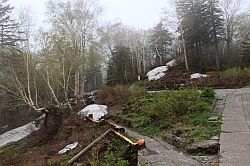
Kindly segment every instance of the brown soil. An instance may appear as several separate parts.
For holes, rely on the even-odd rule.
[[[50,108],[50,112],[47,119],[47,124],[42,126],[39,130],[34,132],[26,138],[22,140],[15,144],[6,147],[3,152],[0,152],[0,165],[27,166],[41,166],[48,165],[49,162],[53,165],[59,165],[65,162],[63,155],[59,155],[58,151],[62,149],[67,145],[73,143],[77,141],[79,142],[78,146],[71,152],[75,155],[88,145],[94,140],[111,127],[108,125],[99,126],[96,124],[87,120],[82,119],[76,114],[67,110],[59,111],[53,108]],[[117,138],[112,134],[103,140],[85,155],[79,159],[79,162],[88,165],[92,161],[99,160],[100,163],[103,162],[104,156],[104,152],[107,151],[108,145],[110,141]],[[125,144],[124,142],[121,143]]]

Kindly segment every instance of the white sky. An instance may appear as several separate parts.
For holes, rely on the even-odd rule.
[[[141,28],[146,29],[152,27],[159,22],[162,13],[164,8],[171,6],[169,2],[170,0],[100,0],[100,5],[104,7],[104,14],[101,21],[108,22],[119,21],[126,25],[132,26],[136,28]],[[45,3],[48,0],[9,0],[9,2],[13,7],[14,5],[16,10],[22,7],[28,7],[32,10],[35,22],[41,25],[43,20],[45,19],[45,14],[44,14],[46,10]],[[250,0],[242,0],[245,8],[250,9]]]
[[[159,20],[164,7],[168,6],[168,0],[100,0],[100,4],[104,9],[102,20],[108,22],[119,21],[127,25],[132,26],[136,28],[141,28],[146,29],[154,26]],[[31,8],[31,9],[34,14],[34,18],[38,23],[42,23],[45,18],[45,14],[44,14],[46,10],[45,3],[48,0],[9,0],[9,3],[14,6],[16,11],[22,7],[27,7]]]
[[[101,5],[105,8],[104,9],[105,18],[111,20],[115,20],[117,17],[119,22],[120,21],[127,25],[133,26],[139,28],[147,28],[152,27],[160,21],[160,16],[162,12],[164,7],[168,6],[168,0],[100,0]]]

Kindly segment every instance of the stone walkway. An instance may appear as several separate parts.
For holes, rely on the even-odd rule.
[[[250,88],[241,88],[243,89],[229,90],[217,90],[218,96],[226,96],[226,101],[224,109],[222,116],[222,121],[223,123],[221,127],[222,131],[220,138],[220,154],[221,156],[219,166],[250,166],[250,129],[249,131],[250,124]]]
[[[139,163],[140,165],[159,166],[199,166],[202,164],[197,161],[185,155],[174,150],[172,146],[160,140],[156,140],[139,134],[129,130],[126,130],[127,134],[128,134],[133,137],[139,139],[144,139],[146,143],[146,149],[139,151]]]

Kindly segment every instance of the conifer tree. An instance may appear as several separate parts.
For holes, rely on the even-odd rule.
[[[8,0],[2,0],[0,3],[0,45],[3,46],[17,46],[17,41],[21,40],[18,37],[18,28],[17,23],[16,24],[14,19],[13,21],[10,17],[10,15],[13,9],[14,8],[9,6],[11,5],[7,4],[6,4]]]

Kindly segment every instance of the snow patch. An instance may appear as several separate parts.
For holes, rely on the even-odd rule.
[[[105,105],[101,105],[93,104],[91,105],[90,105],[86,107],[85,108],[78,112],[78,116],[79,115],[89,116],[91,114],[93,115],[93,119],[96,120],[98,120],[105,115],[108,114],[107,109],[108,107]]]
[[[176,60],[175,59],[173,60],[169,61],[171,62],[166,63],[166,66],[171,67],[177,64]]]
[[[208,75],[206,74],[195,73],[191,75],[191,79],[200,78],[204,77],[208,77]]]
[[[148,78],[149,81],[152,81],[157,80],[163,77],[164,75],[165,77],[165,73],[168,69],[168,67],[172,67],[172,66],[176,65],[176,61],[175,59],[171,61],[167,63],[166,62],[166,66],[161,66],[154,69],[150,71],[146,74]]]
[[[162,66],[158,67],[148,72],[147,75],[149,81],[157,80],[163,77],[165,74],[164,72],[168,70],[168,67],[166,66]]]
[[[59,155],[66,153],[68,151],[73,149],[77,147],[78,143],[79,142],[75,142],[72,144],[70,144],[66,146],[66,147],[58,152],[58,154],[61,154]]]
[[[38,130],[41,127],[34,125],[37,123],[34,121],[27,124],[11,130],[6,132],[1,135],[0,136],[0,147],[4,146],[10,143],[18,141],[24,138],[30,134],[34,131]],[[43,115],[38,118],[38,120],[39,120],[45,117],[44,113]]]

